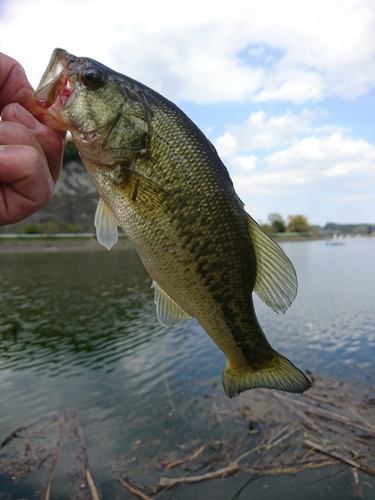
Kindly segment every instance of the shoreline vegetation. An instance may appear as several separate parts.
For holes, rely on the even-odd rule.
[[[28,253],[51,252],[80,251],[106,251],[106,248],[99,244],[94,234],[73,234],[69,235],[65,234],[50,235],[46,234],[28,235],[6,234],[8,235],[0,235],[0,254],[7,253]],[[306,232],[307,233],[278,233],[268,235],[273,239],[278,242],[326,241],[327,242],[332,240],[332,238]],[[117,243],[111,250],[116,250],[133,248],[132,244],[124,234],[119,234],[119,239]],[[347,238],[334,238],[334,240],[344,241]],[[365,236],[360,237],[370,237],[373,235]],[[352,235],[347,237],[354,238]]]
[[[73,251],[105,251],[106,248],[99,244],[94,234],[76,235],[47,235],[39,234],[37,235],[0,235],[0,253],[23,253]],[[293,241],[303,241],[322,240],[323,238],[315,234],[303,233],[282,233],[284,234],[269,235],[278,242]],[[119,240],[112,250],[126,249],[133,248],[132,244],[125,235],[119,234]]]

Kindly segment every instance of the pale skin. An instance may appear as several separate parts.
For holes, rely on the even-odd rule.
[[[15,60],[0,52],[0,111],[1,115],[0,128],[0,226],[16,223],[29,216],[50,203],[52,199],[54,187],[60,173],[65,142],[65,134],[54,130],[47,126],[42,124],[28,112],[27,108],[34,90],[28,81],[22,66]]]

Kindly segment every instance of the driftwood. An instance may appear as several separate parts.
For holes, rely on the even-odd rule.
[[[85,482],[91,500],[101,500],[100,493],[96,486],[88,465],[87,449],[84,442],[82,426],[76,412],[69,416],[65,410],[61,416],[43,417],[26,426],[21,426],[7,436],[2,442],[1,449],[10,454],[9,464],[0,455],[0,473],[11,475],[16,481],[21,478],[31,473],[41,471],[51,459],[51,463],[45,492],[42,500],[50,500],[57,462],[61,454],[68,421],[70,422],[70,427],[74,427],[73,432],[69,433],[77,440],[79,446],[77,456],[82,469],[79,479],[79,483],[76,488],[77,493],[72,498],[79,500],[88,498],[81,485]],[[56,436],[52,443],[53,435]],[[56,423],[58,424],[56,433]],[[16,448],[12,452],[11,448]]]
[[[364,408],[363,403],[347,394],[347,388],[334,387],[332,383],[323,381],[323,386],[312,390],[308,402],[303,401],[301,397],[288,396],[274,391],[260,390],[247,393],[244,397],[250,400],[249,410],[243,407],[238,410],[245,419],[255,414],[258,421],[264,423],[262,432],[254,431],[254,436],[262,436],[256,445],[236,455],[223,440],[220,444],[225,450],[224,456],[227,464],[212,471],[199,475],[194,475],[194,468],[190,464],[199,461],[195,469],[200,469],[199,462],[208,467],[217,462],[217,455],[207,460],[206,451],[211,451],[213,443],[204,443],[194,452],[166,463],[165,470],[177,467],[184,467],[185,473],[179,477],[161,477],[158,483],[148,491],[158,492],[162,488],[167,488],[190,484],[213,479],[237,472],[257,474],[293,474],[303,470],[311,470],[322,467],[328,467],[342,463],[350,465],[353,471],[353,486],[356,493],[361,491],[360,479],[357,470],[370,475],[375,475],[374,468],[366,462],[371,454],[365,451],[373,446],[371,439],[375,439],[375,427],[356,408]],[[278,417],[279,422],[284,424],[273,428],[258,410],[253,413],[254,403],[251,399],[255,394],[261,408],[265,403],[268,410],[273,400],[275,405],[282,403],[286,411],[282,411],[279,404],[273,415]],[[213,412],[212,417],[218,425],[227,422],[235,416],[233,412],[221,411],[216,402],[212,402]],[[350,410],[354,418],[339,412],[342,408]],[[354,440],[360,444],[360,449],[354,451],[351,445]],[[319,454],[327,455],[329,459],[319,459]],[[368,438],[362,439],[363,433]]]
[[[137,496],[143,500],[152,500],[152,499],[140,491],[129,484],[122,478],[117,474],[115,472],[114,476],[117,481],[126,489],[133,494]]]
[[[354,468],[366,473],[370,475],[375,477],[375,471],[356,462],[350,459],[335,451],[329,450],[317,443],[313,442],[309,440],[305,440],[305,444],[313,449],[323,453],[342,462],[346,463]]]
[[[174,486],[184,484],[190,484],[199,482],[218,478],[222,478],[233,474],[237,472],[242,468],[236,463],[232,463],[227,466],[213,472],[204,474],[199,476],[190,476],[178,478],[171,478],[161,477],[157,486],[162,488]]]
[[[87,448],[85,444],[84,437],[83,429],[77,411],[74,411],[73,417],[74,427],[73,433],[78,441],[80,446],[79,451],[80,451],[79,456],[81,460],[82,464],[82,469],[83,477],[86,482],[90,492],[92,500],[101,500],[100,494],[96,486],[90,471],[88,458],[87,453]]]
[[[114,479],[125,489],[142,500],[151,500],[165,489],[182,487],[204,481],[219,479],[236,473],[241,477],[247,475],[295,474],[301,471],[342,464],[349,465],[354,496],[360,497],[362,490],[368,488],[362,474],[375,475],[375,427],[373,423],[375,400],[369,388],[364,396],[356,387],[352,391],[344,384],[336,384],[331,381],[317,378],[309,397],[291,396],[267,390],[258,390],[246,392],[235,400],[226,400],[219,389],[200,398],[188,401],[182,407],[174,400],[165,376],[167,418],[179,419],[187,425],[193,416],[202,421],[204,430],[189,441],[179,425],[175,427],[178,437],[175,441],[171,438],[161,446],[161,438],[144,443],[140,438],[126,453],[113,459]],[[0,473],[14,477],[14,485],[21,478],[33,473],[40,476],[44,485],[47,464],[51,464],[44,499],[50,500],[57,460],[64,453],[65,435],[77,443],[72,465],[80,472],[70,473],[68,482],[76,482],[72,500],[101,500],[101,494],[90,469],[83,427],[77,412],[69,413],[69,434],[65,431],[68,414],[64,411],[61,416],[49,415],[27,425],[20,426],[4,438],[0,445]],[[145,472],[158,473],[154,484],[143,487],[134,481],[140,472],[145,477]],[[178,446],[173,445],[168,449],[166,444],[178,442]],[[176,477],[166,477],[169,473],[173,475],[172,468]]]
[[[197,451],[190,455],[184,458],[177,460],[173,461],[166,465],[165,469],[170,469],[183,464],[184,463],[193,460],[201,455],[206,448],[208,446],[204,445],[203,444]]]
[[[290,397],[274,392],[273,391],[273,396],[279,399],[292,405],[296,405],[300,407],[305,410],[309,414],[321,417],[338,422],[338,423],[353,427],[361,431],[371,433],[375,433],[375,427],[369,424],[365,425],[350,418],[346,416],[311,405]]]
[[[47,487],[45,495],[44,500],[49,500],[50,498],[51,491],[55,468],[62,439],[66,420],[67,416],[66,417],[66,412],[64,412],[62,417],[59,421],[60,430],[52,458],[52,464],[47,485]]]

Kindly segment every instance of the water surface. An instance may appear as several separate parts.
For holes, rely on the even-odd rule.
[[[217,438],[218,429],[207,415],[207,408],[234,408],[239,402],[225,398],[221,385],[221,373],[225,363],[224,356],[194,319],[166,330],[157,322],[150,279],[133,249],[107,252],[79,252],[31,254],[6,254],[0,256],[0,380],[1,394],[0,417],[0,441],[19,427],[50,414],[77,411],[84,431],[90,464],[105,499],[133,498],[112,479],[117,457],[131,453],[141,443],[153,443],[155,453],[167,452],[191,442]],[[321,242],[283,243],[283,247],[295,265],[299,280],[299,292],[296,300],[286,315],[277,315],[256,299],[256,308],[259,320],[271,344],[304,370],[350,381],[362,389],[374,387],[375,319],[375,239],[345,240],[344,246],[326,246]],[[246,480],[230,477],[223,483],[216,481],[165,493],[160,498],[200,498],[231,499]],[[301,488],[301,483],[311,481],[302,474],[292,480],[284,477],[267,480],[267,498],[279,498],[280,492],[291,488],[300,495],[293,498],[318,498],[323,489]],[[41,498],[35,493],[40,487],[29,478],[14,485],[0,480],[0,492],[13,492],[9,498]],[[64,470],[56,473],[54,498],[67,498]],[[265,482],[261,479],[248,486],[238,498],[247,498],[250,493],[262,498]],[[339,476],[336,482],[337,499],[348,492],[347,477]],[[244,432],[234,420],[228,424],[228,435]],[[148,485],[156,481],[155,470],[143,474]],[[137,461],[144,452],[137,452]],[[150,453],[145,446],[144,457]]]

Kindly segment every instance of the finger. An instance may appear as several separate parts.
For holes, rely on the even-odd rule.
[[[21,124],[31,131],[37,142],[39,151],[46,156],[47,162],[55,184],[60,174],[65,144],[65,133],[58,132],[45,125],[42,124],[24,108],[18,104],[10,104],[4,108],[1,115],[3,120],[9,122],[16,122]]]
[[[47,167],[45,160],[35,148],[29,146],[19,145],[2,145],[0,148],[0,224],[10,224],[21,220],[30,215],[49,203],[52,199],[54,183]]]
[[[5,121],[3,118],[0,124],[0,144],[5,145],[25,145],[29,146],[34,147],[39,150],[39,152],[44,154],[43,149],[37,140],[34,134],[31,130],[21,123],[17,121]]]
[[[20,64],[15,60],[0,52],[0,112],[8,103],[17,102],[24,106],[28,104],[31,97],[34,91],[27,78],[24,70]]]

